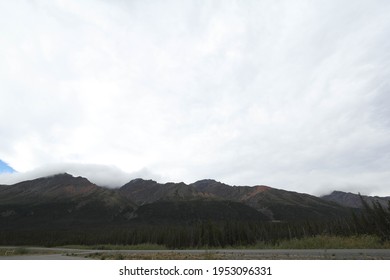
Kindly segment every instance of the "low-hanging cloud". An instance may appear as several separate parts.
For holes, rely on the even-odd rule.
[[[53,175],[67,173],[73,176],[80,176],[89,179],[91,182],[100,186],[112,188],[118,188],[132,180],[138,178],[151,179],[159,181],[163,179],[160,175],[154,174],[145,168],[133,173],[128,173],[114,166],[91,164],[60,163],[43,166],[26,172],[0,173],[0,184],[6,184],[8,185],[17,183],[21,181],[32,180],[37,178],[51,176]]]
[[[54,162],[116,166],[127,175],[145,168],[167,180],[191,182],[204,178],[213,178],[230,184],[243,185],[266,184],[277,187],[312,193],[326,192],[335,189],[367,189],[366,193],[385,193],[388,189],[390,158],[389,96],[390,54],[390,2],[377,0],[347,1],[244,1],[23,1],[0,2],[0,76],[0,158],[22,173]],[[107,172],[114,182],[121,172],[112,170]]]

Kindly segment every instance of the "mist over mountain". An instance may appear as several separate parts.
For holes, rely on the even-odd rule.
[[[52,163],[49,165],[44,165],[25,172],[0,172],[0,184],[5,184],[9,185],[42,177],[49,177],[55,174],[61,174],[66,173],[87,178],[92,182],[100,186],[112,188],[117,188],[127,183],[133,178],[143,177],[152,178],[156,180],[161,180],[160,176],[151,172],[147,169],[141,169],[135,172],[126,172],[117,167],[112,165],[94,164],[68,163]]]

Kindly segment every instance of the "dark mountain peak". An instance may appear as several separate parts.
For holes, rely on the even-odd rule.
[[[73,175],[66,173],[58,173],[60,174],[55,174],[31,180],[29,180],[21,182],[14,184],[14,186],[26,186],[33,187],[35,186],[46,187],[64,185],[73,185],[77,186],[90,185],[94,185],[89,180],[81,176],[75,177]]]
[[[203,180],[199,180],[193,183],[193,185],[206,184],[221,183],[213,179],[201,179]]]
[[[338,197],[355,196],[359,196],[360,194],[361,193],[357,194],[349,192],[334,190],[329,194],[321,196],[322,198],[333,197]]]
[[[228,185],[212,179],[202,179],[204,180],[200,180],[193,183],[190,185],[192,186],[198,190],[203,192],[212,190],[213,189],[219,189],[232,188],[232,187]]]
[[[75,177],[67,173],[62,173],[45,177],[41,177],[37,179],[20,182],[16,184],[7,186],[7,188],[2,189],[1,195],[12,197],[15,199],[31,201],[47,198],[55,200],[60,200],[66,198],[85,196],[97,191],[100,187],[97,186],[84,177]]]
[[[141,187],[146,187],[158,185],[159,184],[155,181],[153,180],[146,180],[141,178],[137,178],[135,179],[134,179],[122,186],[121,189],[125,189]]]
[[[202,184],[224,184],[214,179],[201,179],[203,180],[199,180],[193,183],[194,184],[199,184],[197,185]]]
[[[177,188],[188,187],[188,185],[183,182],[176,183],[172,182],[168,182],[162,185],[163,186],[166,188]]]
[[[132,180],[126,184],[122,186],[119,190],[119,193],[126,198],[131,200],[138,204],[143,204],[151,201],[149,197],[153,197],[156,192],[161,188],[161,185],[155,181],[151,180],[146,180],[139,178]]]
[[[62,173],[59,173],[48,176],[47,176],[48,178],[52,177],[57,178],[75,178],[75,176],[73,176],[73,175],[66,172]]]
[[[132,180],[128,183],[136,184],[135,183],[153,182],[156,183],[156,182],[152,180],[148,180],[141,178],[136,178]]]
[[[87,178],[79,176],[76,177],[70,174],[66,173],[61,173],[59,174],[55,174],[50,176],[44,177],[37,179],[37,185],[39,185],[43,187],[52,187],[56,188],[60,187],[71,186],[75,188],[82,188],[88,186],[96,186],[91,182],[87,179]],[[31,181],[29,182],[34,182],[35,180]]]
[[[257,188],[268,189],[274,189],[272,187],[265,185],[257,185],[253,186],[253,188]]]
[[[339,196],[350,195],[350,194],[357,195],[350,192],[349,192],[334,190],[328,195],[335,195]]]
[[[66,173],[60,173],[45,177],[42,178],[45,179],[51,180],[55,181],[68,182],[75,182],[92,183],[86,178],[81,176],[77,176],[77,177],[65,172]]]

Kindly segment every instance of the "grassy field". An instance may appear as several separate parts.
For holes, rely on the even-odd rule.
[[[285,240],[273,245],[269,244],[259,243],[254,246],[237,247],[227,248],[197,248],[206,251],[194,254],[176,251],[141,253],[101,252],[87,255],[88,258],[106,260],[104,259],[119,260],[123,259],[144,260],[168,260],[172,259],[181,260],[189,259],[196,260],[237,259],[246,259],[257,258],[256,256],[250,256],[246,255],[245,250],[256,249],[264,249],[271,250],[284,249],[288,250],[297,249],[382,249],[390,249],[390,242],[382,242],[378,237],[366,235],[347,237],[343,237],[320,235],[321,236],[310,237],[299,239]],[[281,255],[276,252],[274,256],[261,256],[258,258],[282,259],[331,259],[337,257],[330,255],[319,256]],[[239,249],[237,254],[232,253],[216,252],[221,249]],[[137,247],[131,247],[142,251],[142,247],[147,248],[155,248],[154,245],[148,244]],[[115,246],[111,248],[120,249],[129,248],[129,246]],[[358,258],[366,259],[365,256],[359,256]],[[368,259],[377,259],[369,257]]]
[[[372,235],[365,235],[345,237],[322,235],[311,237],[309,237],[298,239],[283,240],[275,244],[259,242],[257,244],[250,246],[218,247],[209,247],[187,248],[183,248],[186,249],[212,250],[223,249],[243,249],[241,250],[250,249],[390,249],[390,242],[381,242],[380,238]],[[107,244],[83,246],[84,245],[72,245],[64,246],[63,248],[103,250],[168,250],[170,249],[163,245],[145,243],[147,244],[129,245]]]
[[[168,252],[148,253],[137,253],[133,254],[119,253],[111,253],[107,252],[101,253],[94,253],[86,255],[86,258],[104,260],[209,260],[226,259],[223,254],[221,254],[210,252],[203,252],[198,254],[175,252],[177,251],[166,251]]]
[[[209,247],[185,248],[186,249],[198,249],[202,250],[223,249],[390,249],[390,242],[381,242],[380,238],[372,235],[366,235],[343,237],[339,236],[317,235],[319,236],[309,237],[298,239],[283,240],[275,244],[260,242],[250,246],[218,247]],[[63,248],[105,250],[169,250],[166,246],[162,245],[145,243],[146,244],[130,245],[111,244],[89,245],[73,245],[63,246]]]
[[[163,245],[144,243],[145,244],[129,245],[110,244],[90,245],[72,245],[62,246],[62,248],[78,249],[82,249],[89,250],[89,249],[94,250],[165,250],[169,249],[167,247]]]
[[[20,247],[21,248],[10,248],[8,249],[0,248],[0,256],[4,256],[21,255],[28,254],[29,252],[30,251],[24,248]]]
[[[35,249],[31,249],[22,247],[16,247],[14,248],[0,248],[0,256],[8,256],[27,255],[39,255],[52,254],[61,253],[61,251],[51,251]]]
[[[250,248],[254,249],[390,249],[390,242],[381,242],[380,238],[372,235],[367,235],[344,237],[336,236],[318,235],[318,236],[299,239],[284,240],[278,243],[273,245],[264,243],[258,243],[254,246]]]
[[[277,249],[365,249],[390,249],[390,242],[381,242],[380,238],[373,235],[363,235],[346,237],[336,236],[320,235],[312,237],[308,237],[300,239],[283,240],[275,244],[264,243],[260,242],[252,246],[218,247],[186,248],[189,249],[200,249],[199,253],[191,254],[169,250],[166,246],[162,245],[145,243],[146,244],[132,245],[109,244],[91,245],[86,246],[80,245],[70,245],[61,247],[68,249],[95,250],[111,250],[114,252],[98,252],[85,255],[85,257],[95,259],[114,259],[118,260],[123,259],[201,259],[205,260],[212,259],[227,259],[230,257],[212,251],[224,249],[235,250],[266,249],[270,250]],[[62,253],[59,247],[58,252],[20,247],[13,248],[0,248],[0,256],[31,255],[42,254],[49,254]],[[132,253],[120,252],[122,250],[137,250],[146,252],[137,252]],[[158,250],[161,252],[147,252],[149,250]]]

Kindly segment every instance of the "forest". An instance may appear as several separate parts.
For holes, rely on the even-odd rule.
[[[49,229],[9,230],[0,232],[0,245],[26,245],[49,246],[62,246],[75,244],[82,245],[110,244],[125,245],[150,244],[162,245],[170,249],[199,248],[221,248],[250,247],[260,243],[274,245],[286,240],[301,239],[318,236],[338,236],[345,237],[369,235],[377,236],[383,242],[390,240],[390,202],[386,209],[378,203],[369,204],[362,199],[364,208],[361,212],[351,212],[351,216],[329,221],[314,221],[310,220],[297,222],[243,221],[197,221],[189,224],[163,225],[156,224],[152,225],[148,224],[128,226],[110,226],[64,229]]]

